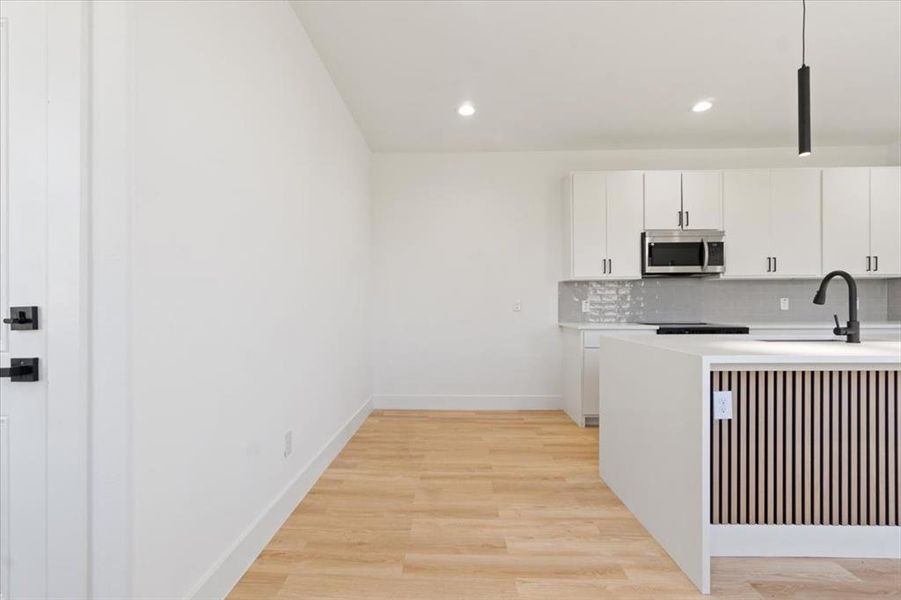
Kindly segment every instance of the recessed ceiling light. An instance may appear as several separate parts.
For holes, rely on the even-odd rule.
[[[459,106],[457,110],[458,114],[462,116],[467,117],[472,116],[475,112],[475,107],[469,102],[465,102]]]
[[[692,112],[704,112],[710,109],[713,105],[712,101],[704,99],[698,102],[692,107]]]

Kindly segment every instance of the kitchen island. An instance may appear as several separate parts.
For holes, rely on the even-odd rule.
[[[901,529],[899,525],[899,372],[901,368],[901,342],[896,340],[868,341],[857,345],[836,341],[773,341],[745,335],[660,336],[637,333],[609,333],[599,343],[600,475],[703,593],[710,593],[710,556],[820,556],[901,557]]]

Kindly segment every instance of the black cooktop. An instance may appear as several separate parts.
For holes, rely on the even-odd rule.
[[[644,322],[644,324],[657,326],[657,334],[665,335],[666,334],[748,334],[750,329],[746,326],[708,323],[704,322]]]

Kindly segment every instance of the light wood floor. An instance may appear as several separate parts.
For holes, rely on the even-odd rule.
[[[704,598],[605,485],[597,475],[597,429],[579,429],[562,412],[413,412],[375,411],[264,550],[229,596],[231,600],[342,599],[424,600],[437,599],[641,599]],[[714,563],[712,598],[814,598],[818,599],[901,598],[901,560],[717,559]]]

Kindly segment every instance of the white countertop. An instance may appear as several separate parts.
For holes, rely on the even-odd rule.
[[[827,329],[831,331],[834,326],[832,322],[826,320],[822,321],[790,322],[751,322],[746,324],[752,329],[799,329]],[[861,330],[872,329],[901,330],[901,321],[864,321],[860,323]],[[840,319],[843,327],[846,322]]]
[[[669,351],[700,356],[709,364],[734,364],[739,363],[778,364],[876,364],[901,365],[901,341],[892,340],[876,341],[865,341],[859,344],[849,344],[842,341],[787,341],[769,342],[747,335],[657,335],[651,336],[625,332],[620,334],[611,333],[604,337]]]
[[[571,322],[559,322],[558,325],[562,328],[580,330],[620,331],[637,330],[656,330],[657,326],[630,322],[587,323]]]
[[[746,325],[752,330],[759,329],[806,330],[822,330],[831,332],[834,325],[829,321],[807,321],[805,322],[739,322],[735,323]],[[557,324],[562,328],[581,330],[619,331],[636,330],[655,330],[657,326],[629,322],[597,323],[561,322]],[[861,330],[875,329],[901,330],[901,321],[866,321],[861,323]]]

